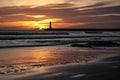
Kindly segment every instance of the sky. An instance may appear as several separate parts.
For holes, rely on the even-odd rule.
[[[55,28],[72,28],[79,29],[83,28],[101,29],[103,28],[108,29],[115,28],[120,29],[120,0],[0,0],[0,30],[9,30],[34,29],[44,29],[48,28],[50,20],[52,23],[52,27]]]

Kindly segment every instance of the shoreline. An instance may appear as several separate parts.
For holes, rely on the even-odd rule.
[[[71,47],[68,45],[64,45],[59,46],[56,46],[34,47],[19,48],[1,49],[1,53],[3,50],[5,54],[11,55],[11,59],[5,57],[7,56],[4,54],[6,56],[0,55],[2,56],[0,57],[4,59],[4,57],[8,60],[6,61],[10,63],[6,63],[6,65],[3,59],[3,63],[1,58],[1,60],[0,71],[0,76],[6,75],[10,75],[15,73],[15,74],[23,72],[26,72],[36,67],[39,68],[43,67],[47,67],[48,65],[48,67],[58,65],[62,65],[74,63],[78,63],[80,64],[84,63],[93,62],[99,59],[99,58],[108,57],[109,55],[113,55],[113,53],[115,54],[119,54],[119,48],[90,48],[86,47],[88,48],[80,47],[82,48],[78,47]],[[30,62],[33,60],[31,59],[35,59],[37,57],[33,57],[30,55],[38,56],[40,55],[44,57],[48,55],[48,57],[46,59],[42,59],[40,56],[38,59],[39,60],[43,60],[43,62]],[[25,63],[23,59],[25,59],[24,56],[21,56],[21,58],[18,57],[21,55],[26,55],[28,59],[30,58],[31,60],[28,60],[26,58],[27,63],[26,61]],[[16,52],[19,52],[15,56],[19,58],[14,59],[13,53],[15,55]],[[21,63],[15,63],[18,62],[21,61]],[[47,60],[48,62],[44,62],[44,60],[46,61]],[[28,53],[29,55],[29,56],[27,55]],[[45,54],[42,54],[43,53]],[[50,56],[51,55],[53,56]],[[16,62],[13,62],[14,61]]]
[[[118,59],[120,59],[120,55],[118,54],[114,55],[105,56],[100,58],[97,58],[95,61],[86,63],[77,63],[63,64],[51,66],[46,66],[38,68],[35,68],[29,71],[25,72],[17,73],[18,74],[5,75],[2,77],[0,77],[0,80],[4,79],[5,80],[34,80],[61,80],[59,79],[64,80],[80,80],[78,79],[82,80],[104,80],[108,79],[111,80],[115,80],[119,79],[119,76],[117,76],[120,72],[119,73],[120,67],[120,63],[119,65],[120,60]],[[112,77],[108,75],[111,75],[112,73]],[[103,78],[99,78],[101,77],[103,76]],[[89,76],[89,79],[88,78]],[[95,76],[95,79],[94,78]]]

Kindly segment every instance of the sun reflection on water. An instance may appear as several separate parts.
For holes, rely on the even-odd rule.
[[[107,54],[110,53],[108,54],[118,53],[118,51],[113,51],[109,50],[109,52],[103,49],[104,50],[100,49],[84,49],[69,47],[59,47],[53,46],[55,47],[44,47],[28,48],[21,48],[5,49],[1,49],[0,58],[0,65],[5,65],[22,64],[43,64],[47,65],[52,64],[59,64],[79,62],[86,62],[97,58],[98,56]]]

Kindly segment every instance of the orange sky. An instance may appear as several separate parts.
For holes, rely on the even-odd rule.
[[[120,1],[118,0],[10,0],[12,1],[6,0],[0,0],[0,29],[10,30],[23,29],[41,29],[48,28],[50,20],[51,22],[52,20],[52,27],[55,28],[78,28],[76,29],[83,28],[120,28],[120,3],[119,5]]]

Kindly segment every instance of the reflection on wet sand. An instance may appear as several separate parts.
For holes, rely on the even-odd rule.
[[[106,56],[104,55],[109,55],[115,53],[113,54],[117,54],[119,53],[119,49],[115,48],[117,49],[106,49],[98,48],[100,49],[94,48],[82,48],[63,46],[65,47],[59,47],[55,46],[51,47],[48,46],[48,47],[25,48],[19,48],[5,49],[1,49],[0,58],[0,74],[3,74],[14,73],[28,70],[34,67],[48,66],[53,65],[59,64],[76,63],[84,63],[95,60],[99,57]]]
[[[119,48],[117,52],[117,49],[114,50],[110,49],[111,50],[104,49],[100,49],[84,48],[80,48],[64,47],[58,47],[54,46],[56,47],[44,47],[28,48],[20,48],[1,50],[0,59],[0,65],[4,65],[25,64],[31,64],[29,63],[34,64],[34,63],[47,64],[56,64],[63,63],[78,62],[82,62],[82,61],[84,62],[89,61],[95,58],[96,58],[101,55],[113,53],[116,54],[114,53],[119,53]]]

